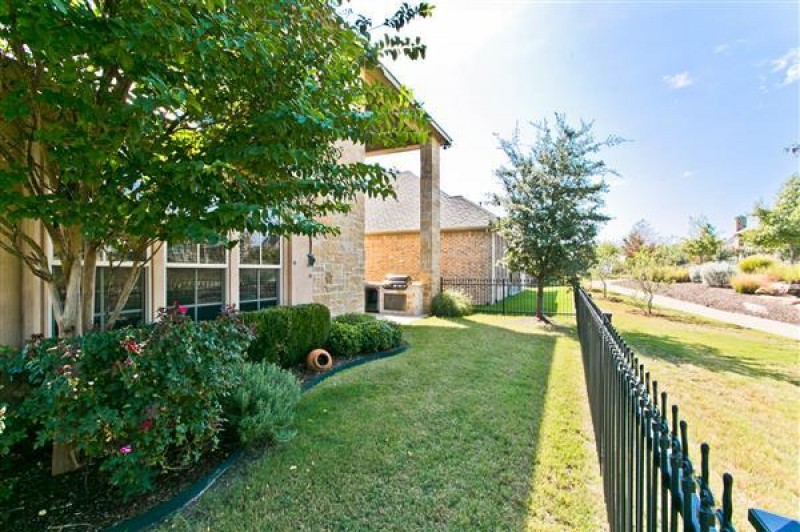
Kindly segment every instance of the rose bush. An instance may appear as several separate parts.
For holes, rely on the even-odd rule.
[[[98,463],[100,469],[108,473],[110,483],[120,488],[125,497],[152,490],[154,478],[163,470],[184,467],[200,459],[203,454],[218,445],[224,419],[222,401],[239,384],[240,368],[253,335],[234,313],[227,312],[213,322],[193,322],[176,309],[163,314],[156,324],[143,328],[90,333],[75,339],[36,339],[24,347],[11,374],[28,379],[32,390],[15,413],[31,424],[37,448],[54,443],[70,445],[81,463]]]

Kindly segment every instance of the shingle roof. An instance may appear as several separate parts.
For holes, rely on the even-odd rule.
[[[401,172],[395,183],[396,199],[368,198],[366,204],[365,233],[401,231],[417,231],[420,227],[420,215],[419,208],[420,200],[419,177],[410,172]],[[440,227],[444,230],[450,229],[487,228],[496,220],[496,215],[461,196],[451,196],[441,191]]]

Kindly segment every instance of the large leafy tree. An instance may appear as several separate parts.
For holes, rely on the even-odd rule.
[[[503,186],[504,194],[494,196],[494,202],[505,210],[506,214],[499,223],[498,232],[506,241],[508,247],[503,261],[514,271],[526,272],[538,281],[537,298],[537,317],[543,319],[544,284],[554,278],[575,278],[589,269],[594,261],[595,241],[599,225],[609,219],[602,212],[604,192],[608,189],[602,177],[613,172],[604,162],[594,156],[604,148],[620,143],[621,139],[612,135],[601,142],[595,139],[592,133],[593,122],[582,122],[577,126],[570,125],[563,114],[556,114],[553,123],[546,120],[532,124],[537,132],[532,146],[523,146],[518,127],[509,141],[500,139],[500,146],[509,161],[494,172]]]
[[[341,0],[84,0],[5,0],[0,5],[0,248],[21,257],[27,267],[49,284],[60,335],[79,335],[92,322],[96,263],[103,250],[133,260],[116,311],[122,308],[141,268],[160,242],[189,239],[227,243],[230,230],[316,235],[336,231],[320,221],[325,214],[345,211],[357,193],[391,194],[392,175],[375,164],[340,165],[337,141],[389,146],[425,140],[424,119],[409,93],[366,82],[362,74],[385,56],[421,57],[425,46],[396,34],[413,18],[431,14],[430,4],[404,5],[380,24],[341,11]],[[64,277],[57,279],[35,227],[42,227],[52,243],[52,255],[59,260]],[[377,27],[387,36],[375,45],[371,36]]]
[[[788,257],[791,262],[795,262],[800,256],[800,174],[793,174],[784,184],[771,208],[763,204],[756,205],[754,212],[759,221],[759,225],[743,232],[742,237],[745,241],[759,248],[782,253]]]
[[[702,263],[713,260],[718,259],[723,250],[725,243],[717,234],[716,228],[703,216],[690,220],[691,230],[690,236],[683,241],[683,248],[687,256],[695,262]]]

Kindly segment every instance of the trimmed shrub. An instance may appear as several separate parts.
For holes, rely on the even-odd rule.
[[[688,272],[691,283],[703,283],[702,272],[702,266],[698,265],[689,267]]]
[[[793,264],[775,263],[766,269],[765,274],[771,279],[778,281],[790,283],[791,282],[800,282],[800,264]]]
[[[342,357],[348,357],[357,355],[361,352],[363,344],[361,330],[361,326],[343,322],[339,322],[334,320],[331,325],[330,332],[327,343],[326,348],[333,356]]]
[[[702,265],[702,279],[705,284],[712,287],[725,287],[730,284],[730,280],[735,272],[734,268],[731,264],[724,262],[710,262]]]
[[[458,290],[445,290],[434,297],[432,303],[431,311],[434,316],[443,317],[460,317],[472,314],[473,310],[472,304],[468,295]]]
[[[388,350],[400,346],[403,341],[403,331],[401,326],[395,323],[384,320],[380,320],[371,315],[365,314],[350,313],[335,317],[331,325],[331,330],[326,347],[332,355],[342,357],[348,357],[360,354],[369,354]]]
[[[290,307],[278,307],[242,314],[244,321],[253,327],[255,338],[248,351],[248,359],[255,362],[264,361],[274,363],[286,368],[298,365],[311,350],[323,346],[328,338],[331,324],[329,308],[319,304],[307,304]]]
[[[34,447],[42,447],[53,442],[72,445],[85,462],[95,462],[108,476],[111,484],[120,488],[125,497],[152,490],[153,480],[161,471],[183,467],[200,459],[206,451],[216,446],[224,422],[222,401],[237,385],[239,367],[252,337],[249,329],[233,314],[226,314],[212,322],[195,322],[177,313],[169,312],[153,327],[90,333],[80,338],[62,339],[37,339],[22,348],[23,368],[16,368],[16,377],[27,379],[32,389],[15,414],[30,423],[36,436]]]
[[[273,364],[262,362],[260,363],[245,363],[240,366],[239,383],[225,403],[225,413],[232,427],[236,432],[240,442],[245,445],[267,442],[284,442],[292,438],[295,433],[293,426],[295,411],[301,395],[301,387],[296,377],[291,373]]]
[[[748,274],[760,272],[764,271],[777,262],[773,257],[762,255],[752,255],[739,261],[738,267],[741,272]]]
[[[752,274],[746,274],[742,273],[733,276],[730,281],[733,288],[737,293],[748,294],[753,294],[760,288],[769,284],[768,280],[764,275]]]
[[[675,266],[671,267],[664,267],[662,275],[664,282],[677,283],[687,283],[691,281],[689,270],[682,267]]]

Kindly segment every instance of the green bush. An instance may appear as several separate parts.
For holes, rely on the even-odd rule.
[[[747,294],[753,294],[760,288],[770,284],[765,275],[751,274],[738,274],[731,278],[730,283],[735,291],[738,293]]]
[[[34,446],[41,447],[53,442],[72,445],[85,462],[99,463],[100,470],[107,473],[111,484],[119,487],[125,497],[153,489],[152,481],[161,471],[176,469],[197,461],[217,443],[224,419],[221,401],[236,388],[239,368],[252,337],[248,328],[233,314],[226,314],[212,322],[195,322],[177,313],[168,313],[153,327],[90,333],[80,338],[64,339],[36,339],[23,348],[24,367],[6,373],[27,380],[31,387],[30,392],[16,411],[10,413],[30,423],[36,436]]]
[[[338,316],[333,320],[327,346],[330,353],[335,356],[346,357],[362,354],[369,354],[388,350],[400,346],[403,341],[403,334],[402,327],[395,323],[384,320],[380,320],[371,315],[350,313]]]
[[[765,274],[771,279],[784,282],[795,282],[800,281],[800,264],[793,264],[775,263],[766,269]]]
[[[324,345],[329,334],[331,324],[329,308],[319,304],[308,304],[291,307],[277,307],[259,311],[242,313],[245,322],[253,327],[256,336],[248,351],[248,359],[255,362],[264,361],[274,363],[286,368],[292,367],[302,362],[310,351]]]
[[[434,297],[431,310],[433,315],[441,317],[460,317],[472,314],[473,310],[472,304],[468,295],[458,290],[445,290]]]
[[[328,351],[334,356],[343,357],[349,357],[357,355],[361,353],[363,343],[362,339],[361,326],[334,320],[331,325],[330,332],[326,346]]]
[[[764,271],[777,262],[773,257],[762,255],[752,255],[739,261],[738,266],[743,273],[750,274]]]
[[[702,265],[702,270],[701,270],[703,282],[707,285],[713,287],[725,287],[729,285],[731,277],[735,274],[735,270],[733,266],[724,262],[710,262]]]
[[[292,427],[296,407],[301,395],[301,387],[296,377],[291,373],[273,364],[262,362],[260,363],[245,363],[241,365],[239,382],[233,393],[226,401],[225,413],[238,436],[240,442],[245,445],[265,442],[288,441],[296,434]]]
[[[691,282],[690,272],[687,268],[676,266],[672,266],[670,267],[666,267],[662,269],[661,277],[664,282],[675,283],[686,283]]]

